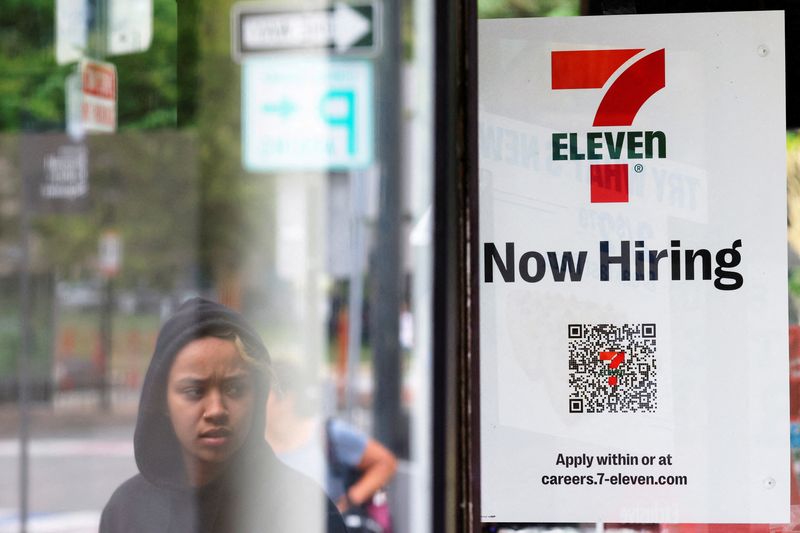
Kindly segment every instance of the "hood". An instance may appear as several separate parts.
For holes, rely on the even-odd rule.
[[[177,353],[188,343],[199,338],[213,336],[232,331],[239,335],[250,357],[269,363],[269,353],[257,333],[242,315],[220,304],[200,298],[194,298],[184,303],[173,316],[166,321],[159,332],[154,353],[147,371],[143,385],[134,437],[134,449],[137,466],[142,475],[153,484],[164,487],[187,488],[187,479],[183,463],[180,445],[167,415],[166,390],[168,375]],[[257,372],[256,400],[251,429],[246,441],[234,458],[235,462],[247,461],[247,456],[261,453],[266,445],[264,441],[265,406],[268,389],[267,379]]]

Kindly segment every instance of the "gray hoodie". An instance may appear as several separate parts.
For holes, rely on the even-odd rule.
[[[181,448],[166,412],[166,391],[168,375],[177,353],[192,340],[235,332],[243,342],[249,355],[269,364],[269,355],[259,336],[240,314],[214,302],[198,298],[188,301],[162,326],[143,386],[134,439],[135,458],[140,473],[123,483],[113,494],[103,511],[100,527],[100,533],[282,533],[291,532],[314,533],[345,533],[341,517],[331,502],[313,482],[282,464],[264,441],[265,406],[268,386],[261,374],[257,372],[257,398],[251,428],[245,442],[230,461],[224,473],[207,485],[198,488],[189,485],[183,464]]]

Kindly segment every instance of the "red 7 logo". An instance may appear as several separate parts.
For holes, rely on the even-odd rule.
[[[592,126],[630,126],[642,105],[654,94],[665,86],[665,49],[660,49],[639,59],[626,68],[607,89],[596,111]],[[618,49],[606,50],[551,51],[551,84],[553,90],[576,89],[598,89],[603,87],[611,76],[625,63],[644,49]],[[628,164],[591,164],[591,202],[628,202]]]
[[[625,353],[621,351],[601,351],[599,354],[599,358],[603,361],[610,361],[609,368],[614,369],[618,368],[625,360]],[[616,376],[609,376],[608,381],[609,385],[614,386],[618,384],[618,380]]]

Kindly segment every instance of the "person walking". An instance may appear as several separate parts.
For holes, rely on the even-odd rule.
[[[284,465],[264,440],[265,404],[269,388],[270,357],[260,337],[240,314],[215,302],[197,298],[187,301],[161,328],[143,386],[134,438],[134,453],[139,473],[118,487],[103,510],[99,529],[101,533],[284,533],[288,531],[345,533],[344,523],[334,505],[314,483]]]
[[[397,471],[397,461],[395,455],[376,440],[341,420],[333,417],[324,419],[317,415],[319,386],[290,361],[276,361],[273,367],[276,382],[268,398],[266,439],[282,461],[315,480],[323,487],[347,520],[351,514],[359,514],[377,521],[384,533],[389,533],[388,513],[385,495],[381,493]],[[376,495],[383,498],[380,503],[374,501]]]

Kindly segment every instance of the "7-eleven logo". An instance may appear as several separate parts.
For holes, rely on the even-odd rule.
[[[551,51],[551,81],[553,90],[606,89],[596,111],[592,127],[631,126],[638,111],[650,97],[665,86],[665,50],[661,49],[643,56],[629,65],[606,87],[610,78],[634,57],[642,53],[645,49]],[[615,160],[626,156],[628,160],[658,158],[666,158],[666,135],[660,131],[591,131],[581,136],[577,133],[553,133],[553,160]],[[628,202],[628,163],[590,163],[591,202]]]

